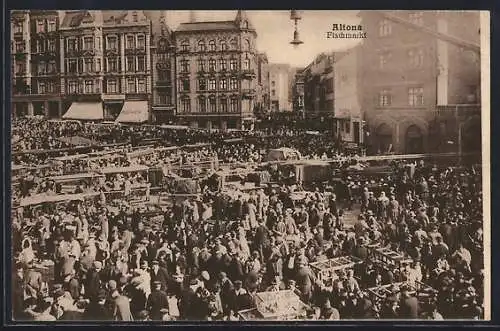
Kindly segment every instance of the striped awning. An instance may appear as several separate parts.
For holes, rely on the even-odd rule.
[[[148,121],[149,115],[148,109],[148,105],[147,101],[125,101],[121,112],[115,121],[121,123],[143,123]]]
[[[103,110],[102,103],[98,102],[73,102],[68,110],[62,117],[63,119],[80,120],[101,120],[104,118],[104,114]]]

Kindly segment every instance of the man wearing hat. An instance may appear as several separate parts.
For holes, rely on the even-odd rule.
[[[197,278],[191,279],[188,287],[183,291],[179,304],[179,311],[181,319],[190,320],[196,318],[198,312],[194,311],[193,307],[196,307],[198,303],[197,302],[196,290],[199,288],[199,282]]]
[[[297,273],[295,277],[299,291],[303,294],[302,299],[304,302],[309,303],[312,297],[313,287],[316,283],[316,278],[312,270],[308,267],[306,257],[299,257],[298,261],[298,266]]]
[[[136,321],[151,321],[150,317],[149,319],[149,314],[147,310],[143,310],[138,313]]]
[[[163,309],[168,309],[169,302],[168,301],[168,296],[166,292],[162,288],[162,283],[159,280],[153,281],[153,289],[151,293],[148,298],[146,307],[150,314],[152,320],[162,320],[164,314],[160,311]]]
[[[339,311],[335,308],[331,306],[331,303],[329,299],[327,299],[321,310],[321,312],[320,319],[327,320],[340,320],[340,315]]]
[[[170,278],[168,274],[167,270],[159,265],[159,261],[155,258],[152,262],[152,267],[150,271],[151,284],[153,285],[154,282],[159,281],[161,285],[161,289],[164,291],[167,291],[168,286]]]

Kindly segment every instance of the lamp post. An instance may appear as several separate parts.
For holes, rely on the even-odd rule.
[[[291,44],[296,48],[301,44],[303,44],[304,43],[300,40],[298,28],[298,21],[301,20],[301,17],[298,11],[296,10],[291,10],[290,17],[291,20],[294,21],[295,28],[294,33],[294,37],[292,41],[289,43]]]

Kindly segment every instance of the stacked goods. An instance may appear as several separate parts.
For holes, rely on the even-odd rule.
[[[304,305],[300,300],[300,299],[292,290],[284,290],[286,291],[272,292],[261,292],[256,294],[256,304],[258,312],[262,315],[264,319],[272,318],[287,319],[292,319],[297,317],[303,309]]]
[[[177,194],[195,194],[199,193],[200,190],[198,182],[196,180],[183,178],[177,178],[179,179],[175,179],[174,186],[174,193]]]

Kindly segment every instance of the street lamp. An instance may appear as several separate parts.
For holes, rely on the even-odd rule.
[[[292,41],[289,43],[291,44],[296,48],[301,44],[303,44],[304,43],[300,40],[298,28],[298,21],[302,19],[301,18],[300,13],[296,10],[291,10],[290,17],[290,19],[294,21],[295,28],[294,33],[294,37]]]

